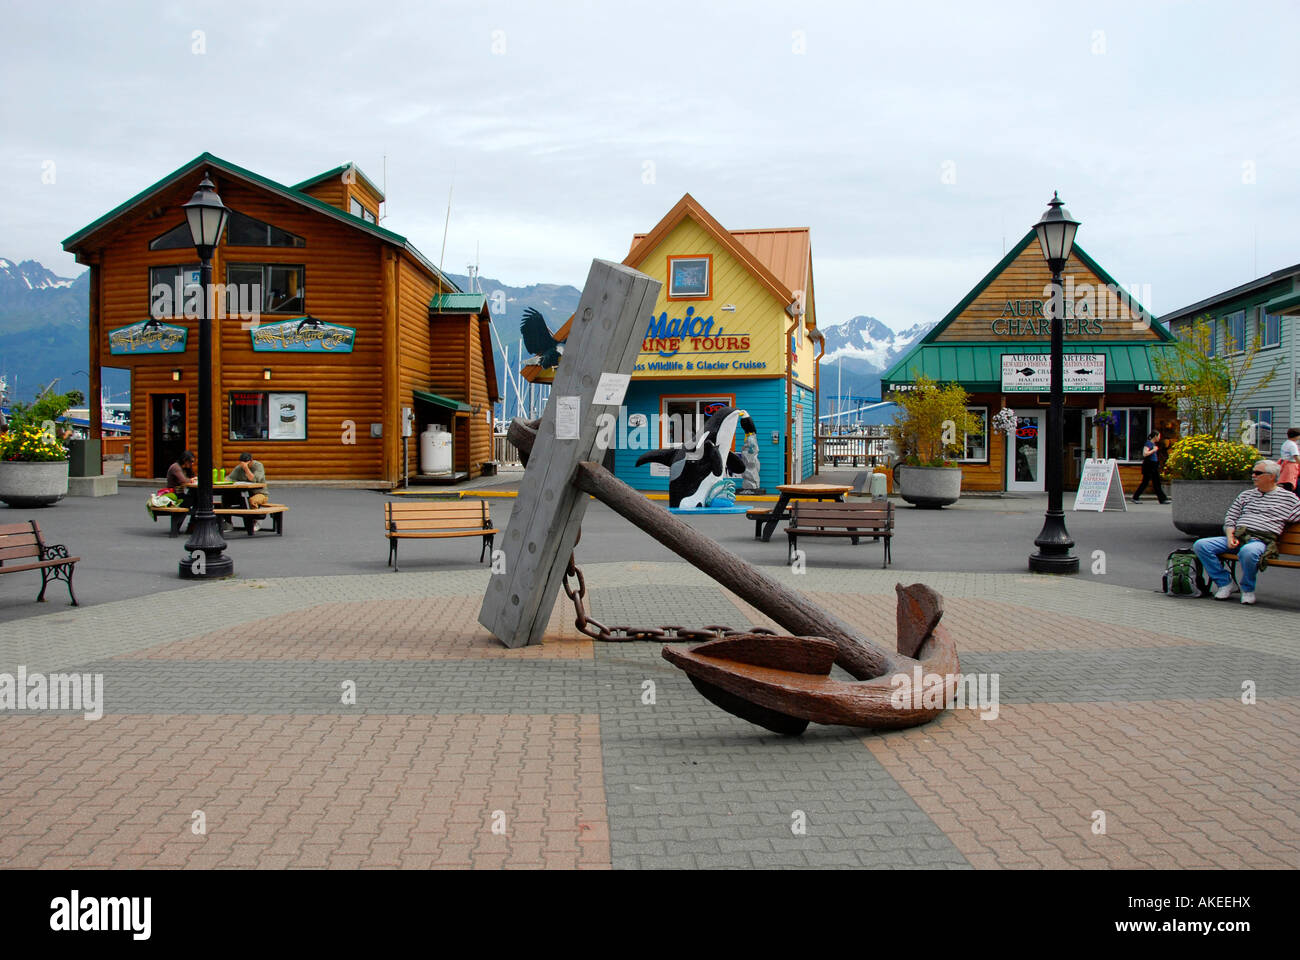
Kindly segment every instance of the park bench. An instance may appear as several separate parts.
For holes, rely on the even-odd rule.
[[[62,578],[67,584],[72,605],[79,605],[74,593],[72,581],[75,565],[81,558],[70,556],[64,544],[46,545],[42,537],[37,521],[28,521],[23,523],[0,525],[0,575],[40,569],[43,582],[36,601],[43,601],[48,582]]]
[[[1300,569],[1300,524],[1292,524],[1286,527],[1277,541],[1279,557],[1269,560],[1266,570],[1278,567]],[[1234,549],[1220,554],[1220,559],[1227,565],[1232,579],[1236,583],[1236,563],[1239,557]]]
[[[255,508],[214,508],[213,513],[219,517],[242,518],[248,535],[253,536],[257,521],[267,516],[272,517],[274,533],[279,536],[283,536],[283,516],[290,508],[286,505],[268,503]],[[185,518],[191,513],[190,508],[181,506],[163,507],[147,506],[156,523],[159,515],[167,515],[170,519],[169,537],[177,537]]]
[[[848,537],[854,545],[866,537],[884,541],[882,567],[886,567],[891,561],[891,542],[894,524],[893,504],[887,501],[866,503],[859,502],[831,503],[808,501],[796,501],[791,504],[791,523],[786,529],[788,540],[789,562],[793,563],[799,537]]]
[[[492,525],[488,501],[481,500],[404,502],[390,501],[385,503],[385,534],[389,544],[389,564],[398,572],[397,549],[398,540],[467,537],[482,536],[481,562],[491,551],[497,530]]]

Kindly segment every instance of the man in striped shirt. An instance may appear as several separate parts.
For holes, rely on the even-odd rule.
[[[1276,484],[1281,468],[1276,461],[1264,460],[1255,464],[1252,473],[1254,488],[1238,495],[1226,514],[1224,524],[1225,536],[1199,539],[1193,544],[1193,549],[1215,587],[1214,599],[1227,600],[1235,588],[1218,555],[1235,550],[1241,566],[1241,603],[1255,604],[1256,575],[1260,559],[1269,547],[1269,541],[1252,537],[1243,543],[1237,535],[1239,530],[1274,538],[1281,534],[1285,526],[1300,522],[1300,499]]]

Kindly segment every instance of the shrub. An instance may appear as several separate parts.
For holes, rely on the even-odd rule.
[[[914,390],[891,392],[890,399],[899,404],[899,411],[889,429],[890,437],[905,464],[912,466],[957,467],[946,455],[963,451],[966,434],[980,435],[983,428],[982,419],[967,411],[968,394],[959,384],[951,383],[942,386],[925,376],[918,376]]]
[[[1250,483],[1252,467],[1262,458],[1259,450],[1238,441],[1226,440],[1208,434],[1198,434],[1181,439],[1172,446],[1166,464],[1167,473],[1174,479],[1189,480],[1238,480]]]

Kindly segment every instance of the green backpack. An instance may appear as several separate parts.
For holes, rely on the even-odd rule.
[[[1167,565],[1162,581],[1162,591],[1168,595],[1180,597],[1199,597],[1207,595],[1209,591],[1209,585],[1206,581],[1200,561],[1192,550],[1183,548],[1172,552],[1167,558]]]

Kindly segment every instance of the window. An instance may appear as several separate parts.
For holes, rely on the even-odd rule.
[[[1240,310],[1233,313],[1225,315],[1223,319],[1225,330],[1225,343],[1226,351],[1230,353],[1244,351],[1246,347],[1246,335],[1245,310]]]
[[[967,407],[966,409],[981,421],[980,434],[965,434],[964,451],[961,462],[988,462],[988,450],[987,446],[988,428],[988,407]]]
[[[725,406],[734,406],[734,398],[729,396],[716,397],[664,397],[661,401],[661,442],[663,447],[693,447],[706,420],[719,409]]]
[[[229,440],[306,440],[307,393],[276,393],[256,391],[230,391],[229,396]]]
[[[1262,304],[1256,307],[1257,331],[1261,348],[1280,346],[1281,341],[1281,316],[1274,314],[1268,314]]]
[[[241,305],[260,303],[260,312],[265,313],[305,314],[305,266],[299,265],[228,263],[227,268],[227,315],[240,315]],[[260,290],[260,295],[249,295],[251,290]]]
[[[226,233],[226,244],[237,246],[305,247],[305,242],[303,238],[270,224],[231,210]]]
[[[371,213],[369,209],[363,206],[355,197],[351,197],[349,203],[349,211],[352,215],[374,224],[378,222],[375,214]]]
[[[667,299],[672,300],[695,299],[709,299],[711,295],[711,255],[687,257],[668,257],[668,269],[669,285]]]
[[[150,317],[156,319],[177,318],[187,316],[187,300],[189,304],[188,315],[196,317],[202,313],[202,295],[200,283],[200,264],[170,265],[151,267],[149,271],[149,291]]]
[[[1273,408],[1251,408],[1246,411],[1246,417],[1242,424],[1242,441],[1254,447],[1267,456],[1272,448]]]
[[[1151,431],[1151,408],[1136,408],[1114,407],[1105,412],[1114,420],[1102,435],[1102,448],[1098,453],[1099,458],[1113,458],[1122,462],[1141,463],[1143,446],[1148,435]]]
[[[149,250],[194,249],[193,239],[188,225],[185,221],[152,240],[149,244]]]

